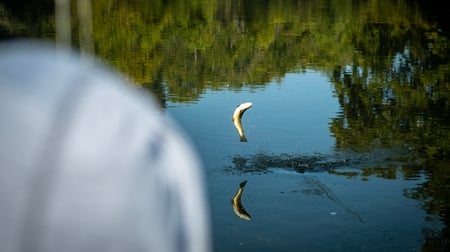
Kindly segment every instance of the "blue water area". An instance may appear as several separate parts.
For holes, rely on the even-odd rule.
[[[169,103],[167,112],[174,117],[188,133],[206,164],[210,168],[216,168],[222,166],[224,161],[229,155],[242,154],[252,154],[256,152],[281,153],[328,153],[333,149],[334,140],[328,129],[330,120],[339,110],[337,101],[333,96],[333,89],[326,76],[320,73],[311,71],[304,73],[290,73],[280,82],[272,82],[263,88],[253,89],[244,87],[240,90],[232,91],[228,90],[210,91],[202,96],[196,104],[179,104]],[[242,118],[242,123],[248,142],[240,142],[238,133],[231,120],[233,112],[237,105],[244,102],[252,102],[253,106],[245,112]]]
[[[426,181],[425,175],[421,175],[412,180],[403,178],[399,168],[394,180],[362,175],[360,168],[340,166],[340,171],[354,172],[356,176],[338,176],[327,170],[302,172],[278,167],[267,167],[257,172],[248,172],[237,169],[233,162],[233,156],[246,157],[261,154],[271,157],[279,155],[333,155],[335,140],[329,132],[329,122],[340,110],[327,76],[317,72],[288,73],[282,80],[273,82],[262,88],[252,89],[245,87],[239,90],[218,90],[206,92],[196,103],[188,104],[168,103],[167,113],[179,123],[191,139],[204,163],[211,214],[213,243],[216,252],[226,251],[404,251],[419,250],[423,241],[423,229],[441,228],[442,224],[425,221],[425,213],[418,201],[405,197],[404,192]],[[244,102],[252,102],[253,106],[243,114],[242,123],[248,142],[241,142],[231,119],[233,112],[237,105]],[[249,220],[240,219],[233,211],[231,200],[244,180],[248,181],[241,198],[241,203],[253,219]]]
[[[211,194],[213,230],[216,251],[410,251],[419,250],[423,242],[422,227],[433,228],[434,223],[427,223],[424,219],[424,213],[418,206],[418,202],[403,196],[403,189],[415,186],[422,181],[398,181],[373,178],[368,181],[363,181],[358,179],[350,180],[344,177],[330,175],[324,172],[299,174],[276,172],[268,174],[256,174],[220,176],[222,175],[209,176],[209,189]],[[238,218],[231,209],[230,199],[238,188],[238,184],[244,179],[248,181],[242,197],[242,203],[248,213],[252,216],[252,220],[248,221]]]

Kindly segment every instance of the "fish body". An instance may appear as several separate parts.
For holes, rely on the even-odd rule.
[[[251,220],[251,216],[250,216],[242,205],[241,202],[241,196],[243,192],[245,186],[247,182],[248,181],[245,181],[241,182],[238,190],[232,200],[233,209],[235,214],[239,217],[246,220]]]
[[[237,106],[233,114],[232,119],[237,130],[240,136],[240,141],[243,142],[247,142],[247,140],[245,136],[241,121],[241,119],[245,111],[252,107],[253,104],[250,102],[246,102]]]

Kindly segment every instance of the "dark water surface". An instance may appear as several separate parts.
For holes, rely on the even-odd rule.
[[[0,38],[4,40],[21,37],[42,38],[79,49],[84,54],[94,54],[158,97],[167,114],[175,118],[191,138],[204,163],[210,201],[215,251],[449,251],[450,240],[450,49],[450,31],[444,9],[430,1],[354,1],[340,0],[318,1],[146,1],[81,0],[70,2],[70,16],[57,14],[65,11],[54,7],[52,0],[38,4],[32,1],[0,1]],[[234,109],[242,102],[252,102],[253,106],[243,114],[242,123],[247,142],[241,142],[237,131],[231,120]],[[241,205],[252,220],[242,219],[235,214],[231,201],[242,181],[248,181],[241,195]]]

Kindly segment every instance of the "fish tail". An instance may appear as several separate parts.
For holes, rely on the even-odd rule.
[[[247,182],[247,180],[244,181],[240,183],[240,188],[246,187],[245,186]]]

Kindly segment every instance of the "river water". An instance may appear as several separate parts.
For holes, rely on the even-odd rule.
[[[138,86],[151,91],[159,100],[167,115],[175,119],[189,137],[203,162],[210,206],[214,251],[445,251],[449,249],[450,169],[450,32],[444,11],[425,2],[376,0],[359,2],[343,0],[314,1],[149,1],[79,0],[70,2],[70,16],[58,15],[51,0],[39,5],[33,2],[18,4],[0,0],[0,38],[33,37],[65,44],[89,55],[94,55],[126,76]],[[247,142],[242,141],[231,119],[235,108],[245,101],[254,104],[243,115],[241,121]],[[232,200],[243,181],[247,181],[241,196],[241,212],[251,217],[246,219],[234,212]]]
[[[402,251],[416,251],[423,245],[423,229],[438,230],[445,227],[440,220],[427,221],[427,213],[421,206],[421,202],[407,197],[405,192],[413,191],[430,178],[416,165],[385,162],[387,156],[395,156],[401,152],[395,150],[349,154],[335,151],[335,140],[329,129],[332,118],[340,114],[338,102],[329,79],[319,72],[307,71],[303,73],[287,73],[281,83],[271,82],[263,89],[252,90],[244,87],[238,91],[208,91],[194,104],[168,103],[167,113],[175,118],[191,136],[203,159],[206,169],[212,214],[213,230],[216,251]],[[254,105],[243,115],[242,122],[247,142],[241,142],[231,119],[234,110],[237,105],[249,101]],[[252,219],[246,220],[238,217],[232,210],[232,199],[242,181],[247,181],[242,198],[242,204]],[[300,166],[306,166],[300,170],[285,160],[300,160]],[[403,169],[414,170],[414,176],[410,177],[403,173]],[[329,165],[313,167],[315,162]],[[260,157],[268,160],[258,162]],[[247,162],[242,166],[238,161]]]

